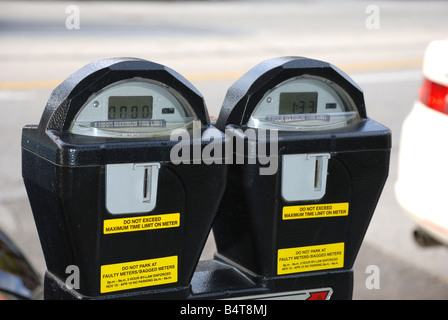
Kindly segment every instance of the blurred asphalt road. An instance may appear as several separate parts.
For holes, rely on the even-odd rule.
[[[414,222],[399,208],[394,195],[401,124],[413,105],[421,79],[421,63],[425,48],[431,40],[446,37],[448,26],[448,4],[443,1],[375,1],[374,8],[379,13],[372,30],[372,11],[367,10],[371,1],[252,1],[124,2],[0,1],[0,115],[0,227],[8,233],[32,260],[37,269],[43,274],[45,267],[39,242],[21,176],[20,136],[23,125],[38,123],[51,90],[72,73],[92,61],[114,56],[134,56],[164,64],[186,76],[204,95],[211,116],[217,116],[227,89],[238,77],[262,60],[278,56],[295,55],[329,61],[351,75],[364,90],[368,115],[393,131],[393,145],[390,175],[356,262],[354,299],[448,299],[448,249],[441,247],[423,249],[416,246],[411,237]],[[365,271],[370,264],[380,269],[380,288],[368,290],[365,283],[369,274]],[[212,257],[214,245],[211,238],[202,257]],[[78,16],[79,29],[71,27]]]

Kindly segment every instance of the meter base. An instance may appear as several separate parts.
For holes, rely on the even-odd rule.
[[[44,300],[132,300],[145,300],[156,299],[160,300],[187,299],[191,291],[190,286],[181,286],[173,288],[169,288],[152,290],[146,290],[127,292],[121,292],[114,294],[110,294],[99,296],[86,296],[67,286],[65,282],[55,276],[47,271],[44,278]]]
[[[215,253],[215,259],[209,260],[199,261],[198,265],[191,281],[192,294],[188,299],[282,299],[295,300],[318,299],[347,300],[352,299],[353,287],[353,269],[345,270],[335,270],[307,273],[299,273],[281,276],[263,276],[257,275],[225,258]],[[318,296],[317,293],[323,293]]]
[[[45,272],[44,287],[44,300],[126,300],[130,299],[141,300],[180,300],[187,299],[191,300],[234,299],[277,299],[298,300],[317,299],[348,300],[352,299],[353,285],[353,270],[336,270],[280,276],[267,277],[256,275],[216,254],[215,259],[200,261],[192,278],[191,285],[172,288],[167,288],[118,293],[92,297],[83,295],[73,289],[68,287],[66,283],[49,272]]]

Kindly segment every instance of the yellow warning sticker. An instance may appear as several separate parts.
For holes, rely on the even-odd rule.
[[[342,268],[344,265],[344,243],[333,243],[335,244],[330,244],[302,247],[279,249],[278,254],[277,274],[279,275],[304,272],[338,268]]]
[[[137,261],[122,263],[106,265],[101,266],[101,284],[100,292],[103,293],[125,290],[171,283],[177,282],[178,268],[178,256],[170,256],[168,257]]]
[[[296,206],[287,206],[283,208],[282,216],[283,220],[299,219],[314,218],[331,217],[342,216],[347,216],[349,211],[349,203],[335,203],[331,204],[306,205]]]
[[[104,234],[120,233],[125,232],[141,231],[157,229],[168,228],[174,228],[180,226],[180,213],[172,213],[168,214],[145,216],[124,218],[112,219],[104,220]]]

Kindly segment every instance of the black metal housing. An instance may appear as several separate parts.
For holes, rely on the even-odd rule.
[[[178,91],[192,107],[202,124],[202,130],[217,130],[210,125],[208,114],[202,96],[186,79],[167,67],[140,59],[116,58],[91,63],[71,76],[53,91],[38,126],[32,125],[23,128],[22,143],[22,173],[48,268],[45,279],[45,298],[50,299],[72,298],[81,299],[143,298],[186,297],[190,294],[190,282],[209,232],[225,185],[226,165],[186,164],[174,165],[170,160],[170,150],[179,141],[172,141],[168,138],[111,138],[75,135],[69,132],[70,125],[80,108],[92,94],[110,84],[124,79],[145,78],[160,82]],[[105,207],[105,166],[108,164],[158,162],[160,166],[156,207],[151,212],[142,214],[110,214]],[[100,268],[104,265],[164,257],[178,255],[178,282],[104,294],[100,294]],[[180,227],[144,231],[110,234],[103,234],[103,222],[107,219],[162,214],[180,213]],[[67,277],[66,268],[70,265],[76,265],[80,271],[80,286],[78,290],[68,288],[64,283]],[[189,147],[198,146],[202,149],[210,141],[190,136]]]
[[[216,258],[229,261],[239,269],[249,271],[275,288],[279,282],[289,280],[291,291],[309,288],[310,282],[331,285],[330,281],[322,280],[326,277],[340,280],[338,289],[343,297],[351,297],[353,283],[352,272],[353,265],[388,175],[391,140],[391,132],[379,123],[367,118],[362,91],[348,76],[329,63],[300,57],[286,57],[267,60],[254,67],[229,89],[217,122],[218,129],[226,130],[227,138],[245,142],[244,164],[229,166],[226,191],[213,227],[218,252]],[[272,175],[259,175],[261,163],[248,164],[247,154],[249,137],[245,132],[248,128],[246,124],[255,107],[266,92],[287,79],[305,74],[317,75],[335,82],[345,90],[355,103],[361,118],[361,122],[336,130],[306,132],[278,131],[278,172]],[[329,153],[326,193],[321,199],[289,202],[283,199],[280,192],[281,184],[282,156],[290,154],[308,154]],[[343,268],[305,272],[283,275],[277,273],[278,250],[284,248],[295,248],[336,243],[345,243]],[[328,204],[349,202],[349,212],[348,216],[305,219],[282,220],[282,209],[286,206]],[[271,142],[269,135],[265,140],[268,146]],[[311,282],[317,275],[321,278],[316,282]],[[258,135],[260,129],[254,129]]]
[[[249,71],[229,89],[215,126],[211,126],[203,98],[189,82],[169,68],[148,61],[131,58],[108,59],[89,64],[71,76],[53,91],[39,124],[24,127],[22,137],[22,173],[43,249],[48,270],[45,276],[45,299],[206,299],[270,297],[281,295],[308,295],[311,291],[323,289],[334,299],[351,299],[353,287],[353,265],[388,175],[391,140],[391,131],[367,117],[362,90],[344,73],[329,63],[300,57],[281,57],[262,62]],[[177,143],[164,137],[127,139],[83,136],[70,133],[69,128],[78,111],[92,94],[112,83],[131,78],[147,78],[167,85],[181,94],[193,108],[201,123],[201,131],[210,130],[221,137],[223,158],[221,163],[172,164],[169,153]],[[338,84],[350,97],[356,106],[361,120],[342,129],[304,132],[278,131],[278,151],[275,155],[279,170],[274,175],[260,175],[261,163],[250,164],[248,152],[250,141],[246,124],[259,101],[266,92],[286,80],[300,75],[313,75],[328,79]],[[105,207],[105,169],[107,164],[158,162],[160,166],[156,207],[149,214],[110,214]],[[178,282],[108,293],[100,293],[100,266],[171,256],[178,256]],[[329,153],[326,193],[321,199],[287,202],[281,195],[282,155]],[[278,249],[341,243],[345,244],[342,267],[288,274],[278,274]],[[106,219],[161,214],[180,212],[180,227],[125,233],[103,234],[103,224]],[[282,210],[285,206],[314,205],[330,203],[349,203],[349,215],[322,218],[282,220]],[[214,260],[198,261],[212,224],[217,247]],[[80,272],[80,289],[72,289],[65,284],[68,265],[78,265]],[[230,160],[223,145],[226,140],[243,141],[245,153],[239,155],[234,149]],[[203,135],[197,137],[192,134],[188,148],[200,147],[201,152],[211,141]],[[271,135],[259,136],[260,130],[254,129],[258,140],[268,145],[273,142]],[[227,164],[235,157],[244,158],[243,164]]]

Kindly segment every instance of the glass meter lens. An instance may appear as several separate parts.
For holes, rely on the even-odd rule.
[[[191,129],[197,117],[188,102],[177,92],[171,88],[161,83],[144,79],[131,79],[117,82],[108,86],[91,96],[77,114],[70,129],[71,133],[83,135],[107,137],[149,137],[170,135],[173,130],[181,128],[186,129]]]
[[[257,105],[248,122],[248,126],[253,128],[274,129],[288,131],[306,131],[325,130],[341,128],[360,121],[360,117],[353,101],[345,92],[345,91],[333,82],[323,78],[305,75],[287,80],[268,91]]]

